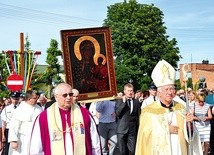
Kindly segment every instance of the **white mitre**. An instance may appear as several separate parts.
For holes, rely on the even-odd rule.
[[[175,70],[167,61],[163,60],[162,60],[158,62],[152,72],[151,78],[152,76],[153,81],[157,87],[166,86],[164,85],[174,84],[175,80]]]

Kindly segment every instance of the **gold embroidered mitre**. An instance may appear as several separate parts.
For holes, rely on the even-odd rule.
[[[162,60],[158,62],[152,72],[151,78],[152,76],[153,81],[157,87],[163,86],[171,84],[174,84],[175,80],[175,70],[167,61],[163,60]]]

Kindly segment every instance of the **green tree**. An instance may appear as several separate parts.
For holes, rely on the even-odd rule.
[[[124,84],[128,82],[132,79],[135,89],[141,89],[143,90],[148,89],[148,84],[151,83],[151,73],[154,67],[159,60],[164,59],[166,60],[176,68],[177,68],[177,63],[181,57],[179,54],[179,49],[177,46],[176,48],[177,42],[174,38],[170,40],[168,35],[166,33],[166,28],[163,21],[164,14],[161,10],[153,5],[141,4],[137,3],[136,0],[129,0],[129,2],[125,1],[121,3],[117,3],[108,7],[107,13],[107,17],[104,21],[103,26],[107,26],[111,28],[113,49],[115,58],[115,67],[117,79],[118,90],[121,91]]]
[[[48,64],[48,68],[47,66],[45,73],[42,76],[38,82],[41,81],[46,83],[46,85],[48,85],[50,89],[49,92],[49,97],[51,97],[52,93],[51,95],[53,87],[53,83],[56,79],[59,80],[60,65],[57,57],[63,54],[61,52],[58,48],[58,43],[55,39],[51,39],[50,43],[50,47],[47,50],[47,54],[46,63]]]
[[[0,55],[0,99],[1,99],[5,97],[9,97],[10,92],[7,88],[6,84],[6,80],[9,75],[9,73],[7,69],[6,70],[5,58],[1,52]]]
[[[29,51],[30,49],[31,44],[27,33],[27,36],[25,38],[25,45],[24,46],[26,51]]]

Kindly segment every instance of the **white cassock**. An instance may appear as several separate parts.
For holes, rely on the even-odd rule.
[[[40,115],[39,115],[35,122],[32,134],[31,141],[30,146],[31,144],[30,151],[30,155],[44,155],[44,151],[42,146],[41,135],[40,127],[39,123],[39,119]],[[90,115],[91,124],[90,125],[90,132],[92,148],[92,155],[101,155],[100,142],[99,134],[98,134],[95,122],[94,123],[93,117],[92,119]],[[73,155],[73,148],[71,147],[72,145],[72,141],[70,135],[70,133],[66,133],[65,138],[65,143],[66,155]]]
[[[18,149],[17,151],[13,150],[11,145],[10,144],[9,155],[28,155],[29,151],[29,146],[31,133],[33,125],[34,122],[37,116],[42,112],[42,108],[40,106],[36,105],[32,105],[28,104],[23,101],[23,102],[20,103],[19,107],[15,110],[10,124],[9,131],[8,140],[9,142],[16,141],[18,142]]]

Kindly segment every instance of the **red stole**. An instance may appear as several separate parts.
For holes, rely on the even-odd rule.
[[[43,147],[44,155],[52,155],[51,150],[51,140],[49,132],[47,117],[47,110],[46,110],[42,112],[39,117],[39,121],[41,134],[42,145]],[[90,122],[91,124],[90,115],[86,108],[80,108],[83,118],[85,129],[85,143],[86,155],[92,155],[92,148],[90,132]],[[71,116],[67,114],[67,111],[63,112],[60,110],[61,117],[62,121],[62,126],[63,130],[65,130],[66,124],[65,125],[66,120],[65,121],[65,116],[66,114],[68,118],[69,117]],[[73,135],[71,131],[70,135],[71,133],[72,143],[73,141]],[[69,126],[71,123],[72,122],[68,121]],[[71,120],[69,119],[67,119],[67,120]],[[62,135],[65,136],[65,134]],[[73,147],[72,145],[71,147]],[[80,147],[79,149],[81,149]],[[65,145],[65,142],[64,143]]]

